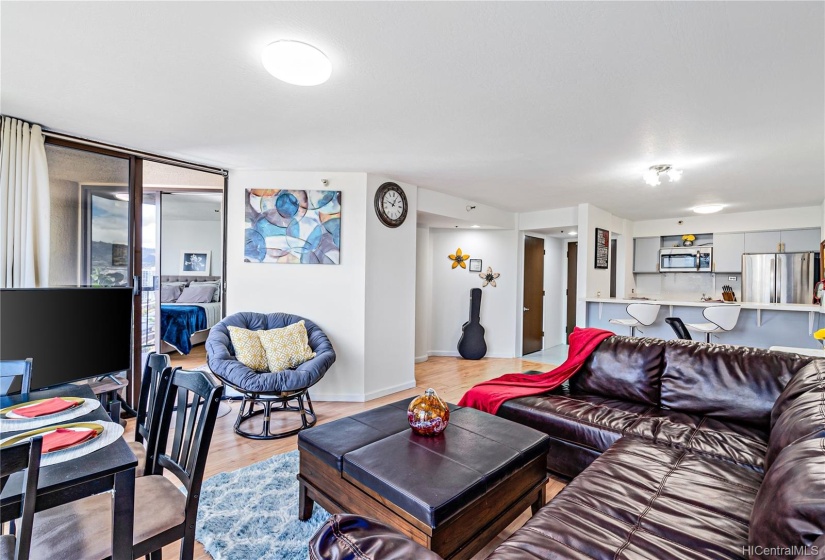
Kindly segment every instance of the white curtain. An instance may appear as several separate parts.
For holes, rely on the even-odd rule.
[[[49,180],[44,137],[40,126],[3,116],[0,147],[0,286],[7,288],[48,287],[49,271],[50,213]]]

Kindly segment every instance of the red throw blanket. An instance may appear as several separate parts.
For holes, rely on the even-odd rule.
[[[494,415],[505,401],[515,398],[540,394],[551,390],[559,386],[575,374],[601,342],[615,334],[609,331],[592,328],[580,328],[576,327],[569,338],[569,352],[567,360],[561,365],[546,373],[538,374],[510,373],[481,383],[471,388],[462,398],[458,405],[471,407]]]

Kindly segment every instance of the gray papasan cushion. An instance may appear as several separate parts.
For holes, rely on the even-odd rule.
[[[272,393],[297,390],[310,387],[319,381],[336,359],[336,354],[327,336],[315,323],[300,316],[282,313],[265,314],[250,312],[240,312],[227,317],[211,328],[206,344],[209,368],[216,374],[230,384],[250,393]],[[305,320],[309,345],[315,353],[315,357],[293,369],[274,372],[257,372],[236,360],[227,327],[233,326],[251,330],[267,330],[285,327]]]

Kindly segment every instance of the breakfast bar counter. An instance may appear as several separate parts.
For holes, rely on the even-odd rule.
[[[763,348],[778,346],[818,349],[823,347],[813,338],[812,333],[825,325],[825,315],[821,306],[812,304],[737,303],[742,308],[735,328],[729,332],[723,332],[713,338],[714,342]],[[609,323],[610,319],[627,319],[626,306],[633,303],[659,304],[661,308],[655,322],[651,326],[637,328],[637,335],[669,339],[675,338],[675,333],[665,321],[666,317],[680,317],[684,323],[702,323],[708,321],[701,315],[704,308],[715,305],[731,305],[720,301],[711,301],[659,299],[586,298],[586,326],[611,330],[619,334],[630,334],[623,327]]]

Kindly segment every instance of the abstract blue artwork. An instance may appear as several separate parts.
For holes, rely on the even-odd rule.
[[[245,237],[244,262],[253,262],[305,264],[340,264],[341,195],[341,191],[307,190],[247,189],[245,195]]]

